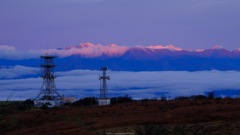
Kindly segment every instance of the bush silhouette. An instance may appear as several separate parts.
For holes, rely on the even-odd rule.
[[[122,96],[116,97],[111,98],[111,104],[116,104],[120,103],[131,102],[135,100],[131,99],[133,98],[127,95],[123,96],[122,98]]]
[[[97,103],[97,99],[94,97],[85,97],[87,98],[82,98],[73,103],[74,106],[85,106],[96,105]]]
[[[207,93],[208,97],[207,95],[208,99],[214,99],[215,98],[214,94],[214,90],[213,92],[209,92]]]

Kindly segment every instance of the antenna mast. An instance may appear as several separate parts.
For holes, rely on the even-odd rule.
[[[41,58],[41,76],[43,79],[43,83],[40,92],[36,98],[34,99],[37,99],[42,93],[43,95],[43,99],[53,100],[54,98],[54,94],[56,94],[62,99],[63,99],[57,91],[57,89],[55,85],[55,81],[53,80],[57,77],[54,74],[54,67],[56,66],[53,61],[54,58],[56,58],[56,56],[48,56],[46,53],[46,56],[40,56]]]
[[[110,76],[106,76],[106,70],[108,70],[108,68],[106,67],[101,67],[100,70],[103,70],[103,75],[101,76],[99,76],[100,84],[100,98],[109,98],[107,87],[106,79],[110,80]],[[103,80],[101,85],[101,78]]]

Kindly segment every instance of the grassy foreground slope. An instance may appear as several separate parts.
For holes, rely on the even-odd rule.
[[[5,119],[5,126],[11,127],[12,125],[13,128],[3,134],[82,134],[80,135],[101,134],[103,131],[108,132],[134,132],[133,127],[140,125],[153,124],[167,126],[169,127],[184,124],[187,126],[191,126],[195,123],[205,123],[205,126],[209,128],[208,132],[206,134],[240,134],[240,99],[216,99],[212,100],[206,99],[201,100],[183,100],[161,101],[138,101],[113,105],[103,106],[70,107],[61,109],[55,108],[44,110],[33,111],[13,112]]]

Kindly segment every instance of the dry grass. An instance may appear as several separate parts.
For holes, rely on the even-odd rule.
[[[240,133],[240,99],[223,99],[219,100],[185,100],[163,101],[133,102],[107,106],[74,107],[62,109],[55,109],[36,111],[16,112],[10,115],[7,119],[16,118],[17,124],[12,131],[7,132],[4,134],[84,134],[97,134],[97,131],[108,131],[108,132],[116,130],[120,132],[134,131],[132,127],[149,123],[154,124],[175,125],[179,123],[184,123],[189,124],[198,122],[199,123],[210,123],[210,125],[214,131],[214,134],[233,134]]]

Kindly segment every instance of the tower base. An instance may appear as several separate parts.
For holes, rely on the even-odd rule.
[[[48,107],[52,108],[50,107],[60,106],[64,104],[66,102],[63,100],[34,100],[34,106],[37,107],[42,107],[42,105],[48,102],[52,105],[48,105]]]
[[[98,105],[110,105],[110,98],[99,98],[98,100],[97,98]]]

